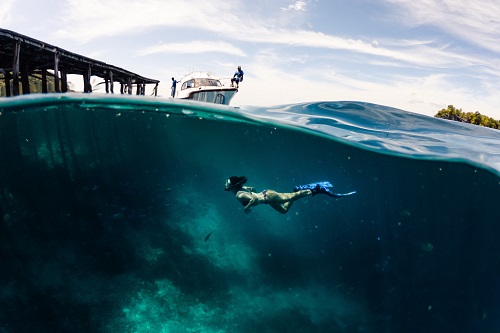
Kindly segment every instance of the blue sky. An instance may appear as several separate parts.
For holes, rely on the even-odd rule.
[[[299,102],[349,100],[377,103],[431,116],[451,104],[468,112],[477,111],[500,120],[500,7],[497,0],[319,0],[99,0],[2,0],[0,4],[0,27],[15,31],[77,53],[121,67],[147,77],[161,80],[160,94],[168,98],[172,75],[178,79],[193,69],[211,71],[222,77],[231,77],[237,66],[241,64],[246,76],[232,104],[264,106]]]

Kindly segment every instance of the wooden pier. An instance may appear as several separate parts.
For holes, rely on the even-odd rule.
[[[114,82],[120,83],[120,94],[131,94],[144,95],[146,84],[154,84],[153,93],[157,97],[159,80],[146,78],[118,67],[77,54],[65,50],[58,47],[9,30],[0,29],[0,80],[2,76],[5,83],[5,96],[13,96],[30,93],[30,77],[41,81],[42,93],[48,93],[48,77],[53,83],[55,92],[63,93],[68,91],[68,75],[81,75],[83,79],[84,92],[88,93],[92,92],[91,77],[98,77],[104,80],[106,93],[114,93]]]

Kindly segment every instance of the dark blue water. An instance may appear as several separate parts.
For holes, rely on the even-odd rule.
[[[72,95],[34,96],[4,99],[0,106],[0,332],[479,332],[500,332],[500,214],[500,131],[436,119],[377,105],[354,102],[326,102],[270,108],[230,107],[154,99]],[[322,180],[332,181],[335,192],[358,191],[354,196],[336,199],[320,195],[299,200],[285,216],[262,204],[247,214],[231,194],[222,190],[228,176],[245,175],[257,190],[272,189],[288,193],[296,185]]]

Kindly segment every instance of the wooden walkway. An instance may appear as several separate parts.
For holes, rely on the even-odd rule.
[[[67,75],[74,74],[83,76],[84,92],[92,93],[92,86],[90,80],[92,76],[100,77],[104,80],[106,93],[114,93],[114,82],[120,83],[120,94],[133,94],[134,90],[137,95],[144,95],[146,84],[154,84],[153,94],[157,97],[159,80],[146,78],[118,67],[113,66],[106,63],[82,56],[32,38],[17,33],[9,30],[0,29],[0,79],[4,78],[6,96],[13,96],[30,93],[29,77],[33,77],[41,80],[43,94],[48,91],[47,77],[52,76],[56,92],[68,92],[68,84]]]

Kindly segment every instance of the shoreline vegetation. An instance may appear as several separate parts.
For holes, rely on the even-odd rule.
[[[42,81],[41,77],[35,76],[34,75],[29,77],[29,89],[30,93],[42,93]],[[53,76],[47,75],[47,92],[50,93],[56,92],[54,78]],[[5,82],[2,80],[0,80],[0,97],[5,97],[6,93]],[[21,84],[19,87],[19,91],[22,96],[23,93],[23,89]],[[70,82],[68,82],[68,92],[72,91]]]
[[[485,127],[496,129],[500,129],[500,121],[484,115],[480,114],[478,111],[474,112],[463,112],[462,109],[457,109],[452,105],[448,105],[447,109],[441,109],[434,117],[466,123],[473,124]]]

